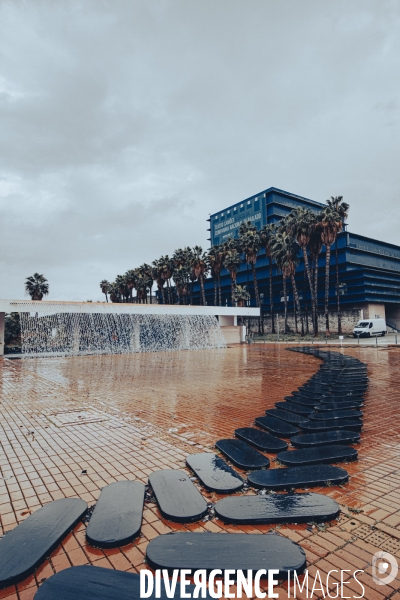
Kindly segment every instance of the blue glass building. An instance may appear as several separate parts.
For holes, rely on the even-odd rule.
[[[395,325],[400,329],[400,247],[395,245],[365,237],[346,230],[339,234],[337,241],[339,276],[339,292],[345,327],[348,318],[348,331],[358,318],[371,318],[378,317],[386,318],[387,323]],[[212,245],[221,243],[229,237],[237,237],[240,222],[250,220],[258,229],[267,223],[276,223],[293,209],[302,206],[318,212],[327,205],[272,187],[211,215],[209,219],[210,241]],[[258,282],[262,303],[262,311],[267,314],[270,310],[269,299],[269,275],[268,260],[263,249],[259,253],[256,269]],[[274,311],[280,312],[284,311],[282,277],[275,264],[273,270],[273,293]],[[296,272],[296,279],[302,303],[310,307],[310,296],[307,282],[304,275],[304,264],[302,259]],[[335,246],[331,254],[330,284],[329,303],[333,315],[337,304]],[[237,285],[246,285],[252,297],[251,304],[255,305],[251,268],[243,261],[237,275]],[[320,312],[323,312],[325,278],[325,248],[323,247],[319,260],[318,303]],[[222,304],[230,304],[230,274],[224,269],[221,276]],[[205,285],[207,303],[212,304],[214,300],[214,283],[211,278],[206,280]],[[293,308],[293,294],[288,281],[289,309]],[[196,285],[194,301],[199,302],[199,291]]]

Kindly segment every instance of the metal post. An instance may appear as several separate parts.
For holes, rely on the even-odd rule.
[[[277,313],[277,339],[278,343],[280,338],[279,337],[279,316]]]
[[[397,346],[397,331],[395,334],[395,343]]]
[[[359,345],[360,336],[361,335],[357,334],[358,344]]]
[[[376,338],[376,348],[378,345],[378,337],[376,336],[375,340]]]

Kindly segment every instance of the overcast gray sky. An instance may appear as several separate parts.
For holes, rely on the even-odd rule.
[[[340,193],[350,205],[350,229],[360,234],[399,244],[400,2],[391,0],[165,0],[0,1],[0,298],[24,298],[24,278],[36,271],[45,274],[50,284],[49,299],[102,300],[99,283],[185,245],[209,245],[206,218],[210,214],[272,185],[320,201]]]

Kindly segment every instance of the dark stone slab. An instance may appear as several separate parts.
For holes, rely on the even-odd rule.
[[[216,442],[215,446],[237,466],[242,469],[246,470],[251,469],[260,469],[269,467],[270,463],[269,459],[240,439],[223,439]]]
[[[277,402],[274,406],[278,409],[283,410],[300,415],[307,417],[310,413],[314,412],[314,407],[309,407],[303,406],[295,403],[285,402]]]
[[[290,441],[292,445],[298,448],[315,447],[337,444],[351,444],[358,443],[360,439],[360,434],[353,431],[341,430],[334,430],[326,432],[305,434],[292,437]]]
[[[235,435],[240,439],[265,452],[275,453],[287,449],[288,444],[280,439],[270,434],[255,428],[240,428],[235,430]]]
[[[285,421],[293,425],[297,425],[299,424],[308,422],[308,419],[306,417],[294,414],[287,411],[276,409],[266,409],[266,415],[275,418]]]
[[[249,485],[256,488],[264,488],[276,491],[287,490],[295,488],[303,488],[318,487],[324,485],[328,482],[332,485],[339,485],[348,481],[348,475],[347,471],[341,468],[329,465],[312,465],[306,466],[288,468],[272,469],[268,471],[259,471],[251,473],[248,478]]]
[[[348,394],[349,395],[332,394],[332,395],[324,397],[323,397],[319,400],[322,402],[345,402],[349,401],[364,402],[365,400],[364,396],[360,395],[356,395]]]
[[[169,520],[177,522],[190,522],[200,520],[207,512],[207,503],[185,472],[180,470],[166,469],[152,473],[149,477],[149,482],[153,490],[163,517]]]
[[[204,569],[209,572],[214,569],[229,570],[245,570],[275,569],[279,570],[278,578],[286,578],[289,570],[302,574],[306,565],[306,557],[303,549],[297,544],[282,536],[272,534],[264,535],[240,533],[236,534],[226,533],[185,533],[162,534],[149,542],[146,552],[147,561],[152,569],[167,569],[171,571],[175,569]]]
[[[361,431],[362,427],[362,422],[356,419],[341,420],[333,419],[328,419],[323,421],[313,421],[311,420],[307,423],[300,426],[301,430],[310,433],[322,432],[327,431],[344,429],[357,432]]]
[[[220,493],[232,493],[242,488],[244,483],[242,479],[237,472],[233,469],[220,457],[212,453],[200,453],[187,456],[186,463],[188,466],[196,475],[206,489]]]
[[[309,493],[302,493],[298,494],[291,493],[284,494],[226,497],[215,504],[215,513],[225,523],[248,524],[293,523],[300,523],[309,521],[324,522],[337,518],[340,512],[340,508],[337,502],[331,498],[321,494]]]
[[[324,411],[336,411],[341,410],[360,409],[364,404],[360,402],[354,402],[350,401],[348,402],[341,402],[333,403],[329,402],[320,403],[314,406],[315,411],[319,412]]]
[[[99,567],[86,565],[68,568],[52,576],[43,583],[35,594],[35,600],[140,600],[140,576],[137,574]],[[167,600],[168,597],[166,593],[163,578],[161,578],[161,592],[159,597],[163,600]],[[178,581],[175,593],[172,597],[176,599],[181,598],[180,584]],[[189,594],[193,595],[195,585],[189,585],[185,588]],[[153,588],[153,593],[149,598],[155,600],[156,596]],[[211,597],[207,593],[207,598]]]
[[[261,416],[263,417],[257,417],[255,420],[256,425],[260,426],[278,437],[284,438],[288,438],[299,433],[299,429],[282,420],[273,418],[274,417]]]
[[[310,400],[317,401],[321,398],[330,398],[330,394],[321,392],[316,393],[312,393],[305,391],[293,391],[291,394],[297,398],[301,398],[305,400]]]
[[[278,454],[277,459],[283,464],[290,467],[306,465],[325,464],[339,463],[340,462],[357,460],[358,456],[358,452],[355,449],[345,445],[332,445],[315,448],[308,448],[290,451],[285,451]]]
[[[294,395],[292,396],[285,396],[284,399],[289,402],[297,404],[303,406],[312,408],[318,401],[318,399],[316,398],[306,398],[302,396],[298,395]]]
[[[142,483],[135,481],[120,481],[108,485],[103,488],[86,530],[86,537],[89,544],[103,548],[110,548],[119,547],[128,544],[139,535],[142,521],[145,487]]]
[[[20,582],[34,571],[46,558],[82,518],[88,507],[85,501],[78,499],[67,498],[51,502],[36,511],[29,517],[0,539],[0,589]]]
[[[326,412],[326,411],[310,414],[309,418],[316,421],[331,419],[339,420],[356,418],[360,418],[363,416],[363,412],[356,410],[342,410],[338,411],[330,411]]]

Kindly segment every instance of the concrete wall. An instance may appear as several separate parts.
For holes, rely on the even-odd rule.
[[[222,328],[221,326],[221,331],[224,337],[226,345],[227,344],[237,344],[241,342],[241,332],[242,328],[239,326],[223,326]]]
[[[368,319],[381,318],[386,319],[385,305],[381,303],[368,303],[361,306],[363,313],[361,318]]]
[[[342,330],[344,334],[351,334],[355,325],[362,318],[361,309],[341,311]],[[330,330],[332,334],[337,333],[337,313],[330,313],[329,324],[330,322]],[[325,316],[321,313],[318,318],[318,322],[320,334],[325,333]],[[291,332],[295,332],[295,321],[294,316],[291,312],[288,316],[288,325]],[[264,317],[264,329],[266,333],[271,333],[271,321],[270,317]],[[258,319],[251,319],[251,332],[258,333]],[[279,315],[279,328],[281,333],[283,332],[284,322],[284,318],[282,314]],[[311,316],[309,314],[309,331],[312,332]],[[298,327],[300,332],[300,321],[298,318]],[[275,317],[275,331],[276,329],[276,315]]]

